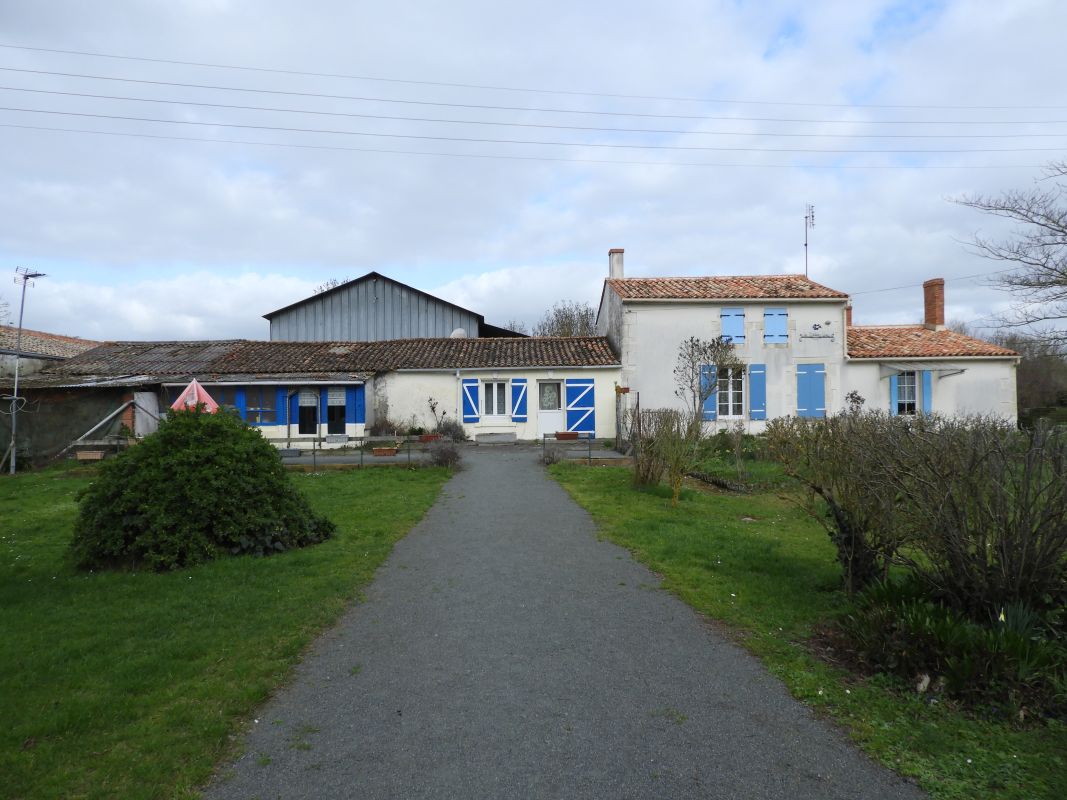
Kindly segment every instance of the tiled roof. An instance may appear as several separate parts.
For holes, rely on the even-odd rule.
[[[801,275],[760,275],[756,276],[722,276],[607,279],[607,284],[624,300],[660,299],[669,300],[681,299],[704,300],[731,299],[847,299],[848,295],[828,288]]]
[[[99,342],[22,328],[21,352],[29,356],[40,356],[54,358],[69,358],[99,345]],[[15,326],[3,325],[0,329],[0,351],[16,352],[18,332]]]
[[[29,378],[27,385],[54,386],[128,376],[135,382],[146,383],[200,377],[236,376],[317,377],[361,376],[370,373],[401,370],[619,366],[619,362],[604,337],[535,337],[510,339],[436,338],[365,342],[276,342],[237,340],[194,342],[109,342]]]
[[[932,330],[920,325],[905,326],[871,326],[849,327],[847,331],[847,349],[850,358],[926,358],[949,357],[1005,357],[1018,356],[1012,350],[948,330]]]

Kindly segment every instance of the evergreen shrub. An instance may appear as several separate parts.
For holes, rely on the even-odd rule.
[[[335,524],[312,511],[306,499],[293,486],[274,447],[232,413],[208,414],[199,409],[171,412],[155,432],[139,444],[102,463],[96,480],[79,495],[80,508],[71,549],[77,564],[83,568],[136,567],[163,571],[185,567],[228,555],[251,554],[263,556],[324,541],[334,533]]]

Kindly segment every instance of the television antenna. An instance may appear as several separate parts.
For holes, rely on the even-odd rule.
[[[15,368],[13,394],[10,399],[11,429],[11,441],[9,446],[10,462],[10,474],[15,474],[16,470],[17,448],[16,444],[17,414],[21,406],[19,395],[20,362],[22,355],[21,343],[26,292],[27,286],[32,286],[35,279],[45,277],[45,274],[26,267],[17,267],[14,282],[22,285],[17,336],[16,339]]]
[[[813,229],[815,225],[814,205],[807,203],[805,217],[805,237],[804,241],[805,269],[805,277],[808,277],[808,246],[809,248],[808,233],[809,229]]]

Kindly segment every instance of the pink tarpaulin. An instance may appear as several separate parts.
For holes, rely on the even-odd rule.
[[[208,413],[215,413],[220,409],[217,403],[197,380],[193,379],[171,406],[171,410],[190,410],[202,404]]]

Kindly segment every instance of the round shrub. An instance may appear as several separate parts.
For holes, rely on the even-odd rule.
[[[78,496],[81,504],[71,549],[80,567],[126,566],[168,570],[208,561],[224,555],[251,554],[266,555],[325,541],[336,529],[332,522],[313,512],[305,498],[292,486],[276,450],[255,430],[230,413],[208,414],[198,410],[172,412],[145,441],[102,463],[97,479]]]

